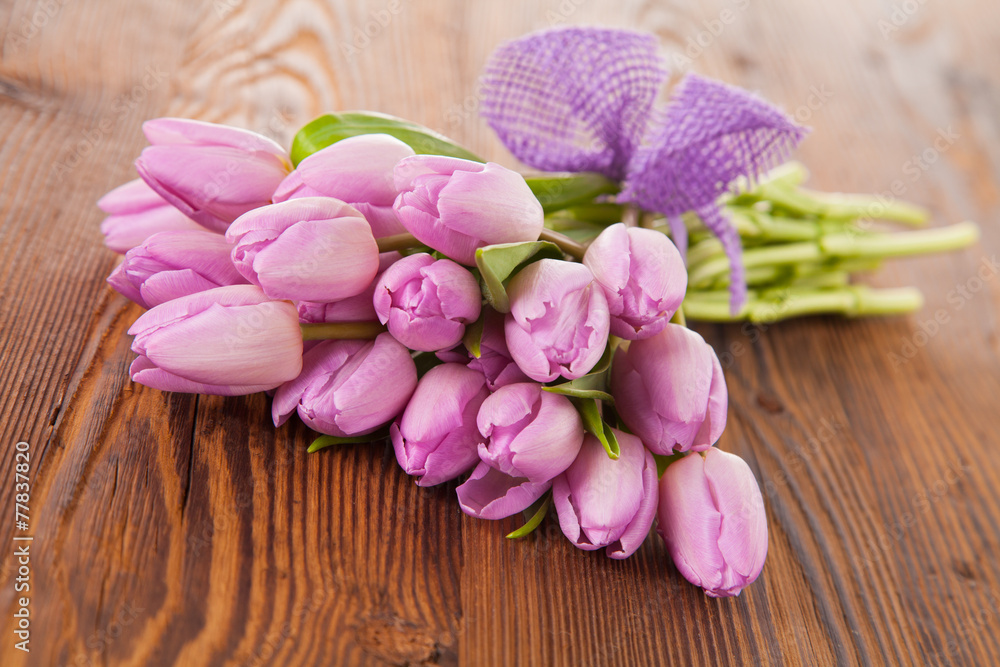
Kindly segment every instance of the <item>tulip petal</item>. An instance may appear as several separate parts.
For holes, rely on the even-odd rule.
[[[494,469],[482,461],[475,469],[467,480],[456,489],[461,509],[467,514],[478,518],[495,520],[507,517],[525,510],[541,497],[551,486],[551,482],[533,483],[525,479],[512,477]]]

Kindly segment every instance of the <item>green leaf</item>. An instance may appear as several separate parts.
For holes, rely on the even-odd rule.
[[[431,369],[443,363],[433,352],[417,352],[412,355],[417,369],[418,377],[422,377]]]
[[[321,116],[303,127],[296,135],[292,144],[291,157],[295,165],[305,158],[343,139],[354,136],[379,133],[390,135],[409,145],[417,154],[443,155],[481,162],[485,161],[442,135],[424,126],[386,114],[364,111],[348,111]]]
[[[564,254],[555,244],[545,241],[490,245],[476,250],[476,262],[481,274],[481,284],[484,296],[493,308],[499,312],[506,313],[511,311],[504,283],[519,270],[529,263],[543,258],[562,259]]]
[[[347,444],[361,444],[377,442],[388,437],[387,431],[381,431],[379,432],[360,436],[350,437],[341,437],[326,435],[322,435],[315,440],[309,447],[307,453],[313,453],[327,447],[336,445]]]
[[[463,339],[463,344],[470,354],[478,360],[481,355],[481,343],[484,327],[486,312],[485,307],[481,313],[480,317],[473,323],[467,325]]]
[[[620,188],[618,184],[597,173],[584,172],[580,174],[531,176],[525,178],[529,187],[541,203],[546,214],[580,204],[590,203],[597,197],[604,194],[614,194],[619,192]]]
[[[537,502],[532,506],[538,508],[527,522],[520,528],[506,535],[506,539],[515,539],[525,537],[535,530],[541,523],[548,511],[552,498],[551,494],[546,494],[545,498]]]
[[[669,465],[679,460],[686,455],[683,453],[677,453],[670,455],[665,455],[653,454],[654,460],[656,461],[658,478],[661,478],[663,474]]]
[[[592,370],[588,374],[577,379],[556,385],[542,387],[543,390],[554,393],[582,399],[595,399],[614,404],[614,398],[608,391],[608,378],[612,355],[612,347],[608,344],[601,358]]]
[[[596,399],[590,398],[578,398],[573,401],[581,415],[586,431],[594,435],[599,440],[611,459],[616,460],[620,455],[620,446],[612,429],[602,418]]]

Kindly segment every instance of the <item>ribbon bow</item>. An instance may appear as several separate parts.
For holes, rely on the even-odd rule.
[[[746,301],[746,286],[739,235],[718,201],[743,178],[751,180],[783,161],[808,132],[778,109],[741,89],[691,73],[684,77],[663,109],[654,109],[655,100],[669,75],[658,55],[655,37],[626,30],[586,27],[562,27],[535,33],[501,44],[489,59],[482,80],[482,115],[514,156],[529,166],[545,171],[595,171],[623,184],[618,199],[667,216],[672,236],[684,255],[688,238],[681,214],[692,210],[721,242],[730,263],[731,308],[735,315]]]

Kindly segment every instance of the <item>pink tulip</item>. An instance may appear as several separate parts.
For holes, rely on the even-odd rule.
[[[249,285],[221,287],[181,297],[156,306],[139,317],[127,333],[135,337],[131,349],[139,355],[129,370],[134,381],[160,390],[219,395],[240,395],[271,389],[298,376],[302,366],[302,337],[295,308],[289,303],[269,300],[259,288]]]
[[[394,167],[395,185],[399,192],[394,207],[402,225],[421,242],[462,264],[475,265],[475,250],[486,245],[537,240],[543,228],[543,210],[522,176],[495,163],[486,164],[444,156],[417,155],[402,160]]]
[[[304,197],[332,197],[347,202],[363,214],[370,224],[376,239],[405,232],[392,207],[398,193],[394,184],[393,169],[399,160],[414,155],[414,151],[405,143],[386,134],[368,134],[343,139],[305,158],[281,183],[273,197],[275,202]]]
[[[766,560],[768,535],[766,516],[761,492],[749,466],[738,456],[712,448],[701,454],[691,454],[669,465],[659,483],[658,531],[664,539],[676,567],[688,581],[703,588],[710,597],[734,596],[758,577]]]
[[[143,123],[143,131],[152,145],[144,150],[135,165],[140,176],[156,192],[186,215],[210,230],[224,232],[231,222],[248,211],[269,204],[276,189],[292,167],[288,155],[279,145],[264,136],[242,129],[187,119],[160,118]]]
[[[525,510],[542,497],[551,486],[551,481],[533,482],[525,478],[516,478],[495,469],[485,462],[480,462],[465,482],[457,487],[456,491],[462,511],[477,518],[496,520],[504,518]]]
[[[631,342],[617,349],[611,368],[611,390],[616,399],[616,409],[627,426],[656,454],[668,455],[674,452],[699,451],[707,449],[719,439],[725,427],[727,415],[727,389],[722,369],[714,350],[697,333],[680,325],[669,324],[662,332],[651,338]]]
[[[565,396],[543,391],[540,385],[533,383],[519,383],[502,387],[484,401],[477,418],[479,431],[489,441],[479,446],[479,457],[490,466],[514,478],[525,478],[533,482],[547,482],[567,469],[580,451],[584,435],[582,420],[575,407]]]
[[[341,201],[330,198],[304,198],[262,207],[240,217],[227,231],[226,238],[234,244],[232,258],[237,270],[251,282],[258,285],[272,298],[327,302],[354,296],[364,291],[373,281],[379,266],[379,251],[368,223],[358,211]]]
[[[410,475],[419,476],[418,486],[431,486],[453,479],[475,467],[479,460],[478,447],[484,440],[477,427],[476,418],[481,405],[489,394],[482,374],[459,364],[443,364],[428,371],[420,381],[400,420],[391,426],[390,434],[398,463]]]
[[[276,426],[283,424],[293,412],[297,411],[301,419],[314,430],[330,435],[344,437],[368,434],[395,418],[403,411],[417,385],[416,367],[409,351],[385,332],[372,341],[356,340],[324,340],[304,355],[302,373],[293,380],[282,385],[275,394],[272,406],[272,416]]]
[[[152,235],[159,232],[181,230],[205,230],[202,226],[189,218],[166,201],[139,178],[114,189],[103,196],[96,204],[109,216],[101,223],[101,231],[105,238],[105,246],[121,255],[141,244]]]
[[[505,329],[508,346],[515,361],[527,376],[539,382],[550,382],[561,375],[569,379],[579,378],[589,372],[600,359],[606,347],[609,333],[609,313],[607,300],[601,287],[594,280],[590,270],[582,264],[550,259],[543,259],[529,265],[516,274],[507,287],[511,310],[506,319]]]
[[[687,284],[687,274],[683,259],[671,240],[661,232],[640,228],[627,228],[624,224],[618,223],[607,228],[590,244],[583,261],[603,288],[609,304],[611,334],[626,339],[647,339],[664,329],[684,298]]]
[[[398,252],[393,251],[379,254],[379,268],[375,279],[358,295],[331,302],[319,302],[301,301],[297,302],[300,321],[306,323],[367,322],[376,322],[378,317],[374,307],[373,300],[376,287],[382,274],[386,269],[402,257]]]
[[[387,325],[389,332],[399,341],[411,349],[422,351],[436,351],[453,347],[462,340],[467,324],[479,318],[482,297],[477,280],[470,272],[458,264],[449,260],[436,260],[428,254],[418,253],[399,260],[383,273],[374,293],[373,302],[379,321]]]
[[[596,437],[588,434],[576,459],[567,470],[553,481],[553,498],[563,533],[579,548],[589,550],[605,548],[608,556],[617,559],[627,558],[640,547],[650,530],[656,513],[658,493],[656,462],[637,437],[615,430],[620,449],[619,459],[612,460]]]
[[[200,229],[193,230],[170,231],[157,233],[126,253],[124,260],[112,273],[106,281],[118,292],[147,309],[173,299],[222,286],[247,283],[230,261],[231,245],[220,235]]]

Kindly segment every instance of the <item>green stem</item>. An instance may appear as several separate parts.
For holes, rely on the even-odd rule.
[[[406,233],[375,239],[380,253],[408,249],[424,245],[416,239],[412,234]]]
[[[923,304],[922,294],[914,288],[874,289],[861,285],[850,285],[830,289],[796,286],[763,291],[751,291],[748,295],[748,302],[740,312],[734,315],[729,312],[729,292],[689,292],[684,302],[686,315],[693,320],[732,322],[748,320],[753,322],[768,323],[800,316],[823,314],[838,314],[851,317],[902,314],[918,310]]]
[[[586,247],[565,235],[546,228],[540,234],[539,240],[548,241],[558,246],[562,251],[578,260],[582,260],[586,251]]]
[[[949,226],[923,230],[881,234],[864,234],[845,232],[824,235],[819,242],[825,254],[841,257],[870,258],[885,258],[950,251],[966,247],[979,239],[979,227],[974,223],[968,221]]]
[[[351,322],[347,323],[304,323],[300,324],[303,340],[328,340],[332,339],[341,340],[345,339],[350,340],[374,339],[380,334],[385,332],[386,328],[378,322]]]
[[[527,536],[539,526],[547,514],[552,498],[552,494],[547,494],[543,501],[537,507],[537,509],[531,517],[522,527],[506,535],[506,539],[515,539]]]

